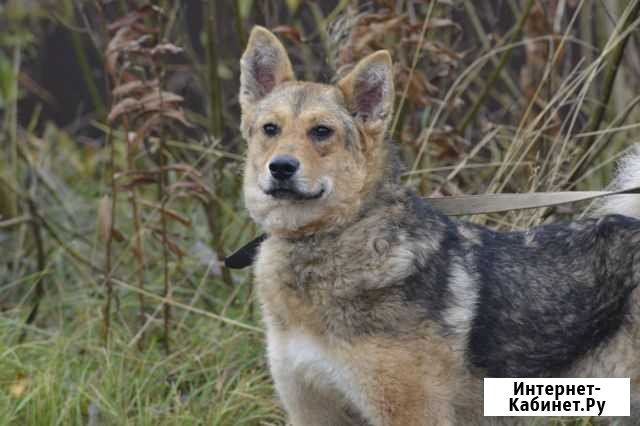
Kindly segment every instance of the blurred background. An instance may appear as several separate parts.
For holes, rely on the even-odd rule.
[[[229,272],[220,261],[259,233],[243,210],[241,192],[244,144],[239,134],[238,82],[240,57],[252,26],[259,23],[279,35],[290,53],[298,78],[329,83],[349,71],[358,60],[377,49],[389,49],[393,57],[397,100],[390,133],[407,166],[403,181],[424,196],[606,188],[618,158],[640,140],[640,0],[337,0],[184,0],[0,0],[0,425],[27,424],[135,424],[280,425],[285,423],[266,370],[259,307],[255,305],[249,270]],[[581,214],[587,205],[476,216],[467,219],[499,229],[517,229]],[[589,419],[578,419],[574,424],[591,424]]]

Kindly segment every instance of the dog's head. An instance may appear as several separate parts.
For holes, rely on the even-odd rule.
[[[376,52],[360,61],[353,70],[335,85],[296,81],[289,58],[282,44],[272,33],[261,27],[255,27],[252,32],[246,50],[241,59],[241,77],[240,100],[242,112],[241,130],[248,143],[248,150],[244,181],[244,196],[246,205],[253,219],[272,235],[298,236],[332,229],[353,219],[357,214],[365,198],[378,184],[386,172],[388,151],[384,138],[392,112],[394,96],[391,59],[386,51]]]

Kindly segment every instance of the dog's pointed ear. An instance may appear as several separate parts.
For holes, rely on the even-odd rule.
[[[250,35],[247,47],[241,59],[241,84],[239,97],[242,109],[245,110],[271,92],[278,84],[295,79],[291,63],[284,47],[275,35],[265,28],[260,26],[255,26]]]
[[[351,72],[339,81],[337,85],[344,95],[350,112],[358,120],[370,131],[384,132],[393,113],[394,91],[392,63],[390,54],[385,49],[371,54],[360,61]]]

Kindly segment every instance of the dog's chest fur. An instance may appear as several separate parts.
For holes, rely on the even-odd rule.
[[[294,242],[271,237],[262,245],[255,269],[259,298],[264,307],[267,323],[272,324],[282,330],[303,328],[311,333],[324,336],[328,335],[348,340],[358,335],[379,333],[394,324],[392,316],[404,316],[403,320],[407,320],[407,309],[399,309],[405,295],[390,288],[400,283],[414,271],[414,253],[405,231],[394,224],[393,218],[402,213],[403,206],[397,205],[373,214],[338,235],[315,236]]]
[[[403,312],[397,305],[384,307],[372,295],[391,281],[401,279],[411,269],[409,253],[404,251],[399,244],[400,236],[376,218],[346,234],[319,239],[313,238],[295,243],[271,237],[262,244],[255,268],[257,290],[267,328],[267,346],[269,362],[279,393],[286,393],[288,384],[293,381],[314,386],[326,395],[339,395],[360,407],[368,405],[363,400],[363,391],[356,376],[354,358],[348,342],[360,335],[377,333],[377,329],[389,326],[392,319],[384,316]]]

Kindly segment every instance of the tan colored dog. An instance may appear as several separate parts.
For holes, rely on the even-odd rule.
[[[499,233],[470,224],[455,222],[439,213],[398,183],[399,167],[385,133],[392,114],[394,95],[391,58],[385,50],[368,56],[335,85],[296,81],[287,53],[275,36],[262,27],[254,28],[241,64],[242,132],[249,144],[244,182],[245,202],[251,216],[270,235],[260,248],[255,267],[256,285],[267,329],[268,357],[276,388],[293,425],[328,426],[352,425],[397,426],[494,424],[500,420],[482,417],[482,377],[632,377],[632,412],[640,417],[640,293],[637,285],[640,275],[634,261],[639,246],[640,221],[620,216],[535,228],[523,233]]]

